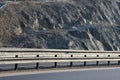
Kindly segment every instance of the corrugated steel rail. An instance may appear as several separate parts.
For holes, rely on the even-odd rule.
[[[21,63],[36,63],[36,67],[38,68],[39,66],[39,62],[53,62],[55,63],[55,67],[57,66],[57,62],[70,62],[71,67],[72,65],[72,63],[75,62],[84,62],[84,65],[86,65],[86,62],[95,61],[96,61],[97,66],[99,63],[99,61],[108,61],[108,65],[110,62],[111,61],[118,61],[118,64],[120,64],[120,51],[93,51],[89,50],[91,51],[79,50],[73,50],[57,49],[23,49],[13,48],[9,49],[3,48],[4,49],[0,49],[0,64],[15,64],[15,69],[17,69],[18,64]]]

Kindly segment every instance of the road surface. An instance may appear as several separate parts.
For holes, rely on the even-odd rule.
[[[1,75],[3,74],[0,75],[0,80],[120,80],[120,69],[119,67],[117,68],[102,68],[96,69],[98,68],[88,69],[78,69],[68,70],[54,71],[48,72],[50,71],[40,72],[41,71],[26,72],[19,74],[13,73],[14,75],[15,76],[11,75],[6,76],[2,77]],[[11,72],[10,74],[12,74]]]

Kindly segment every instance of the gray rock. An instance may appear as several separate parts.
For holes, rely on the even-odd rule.
[[[4,47],[14,47],[35,48],[39,48],[60,49],[70,49],[91,50],[119,50],[120,48],[120,1],[118,0],[74,0],[70,2],[69,1],[49,2],[42,2],[36,3],[26,2],[22,2],[18,4],[8,4],[8,6],[2,10],[0,10],[0,42],[3,46]]]

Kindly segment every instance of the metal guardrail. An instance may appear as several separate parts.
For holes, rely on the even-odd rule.
[[[120,64],[120,51],[92,51],[76,50],[72,50],[56,49],[18,49],[14,48],[16,49],[0,49],[0,64],[15,64],[15,69],[19,68],[18,67],[18,64],[23,63],[36,63],[36,68],[39,68],[39,63],[44,62],[54,62],[54,66],[57,67],[57,62],[70,62],[70,66],[74,65],[73,64],[73,62],[84,62],[84,65],[86,65],[86,62],[96,61],[97,66],[99,63],[99,61],[108,61],[108,66],[110,63],[110,61],[118,61],[118,64]]]

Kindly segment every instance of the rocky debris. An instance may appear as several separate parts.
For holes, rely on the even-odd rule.
[[[60,49],[70,49],[91,50],[119,50],[120,48],[120,2],[117,0],[68,0],[70,1],[54,2],[41,2],[37,3],[25,2],[21,2],[16,4],[12,4],[12,3],[8,4],[7,7],[2,10],[0,10],[0,42],[3,46],[4,47],[17,47],[22,48],[20,47],[35,48],[39,48]]]

